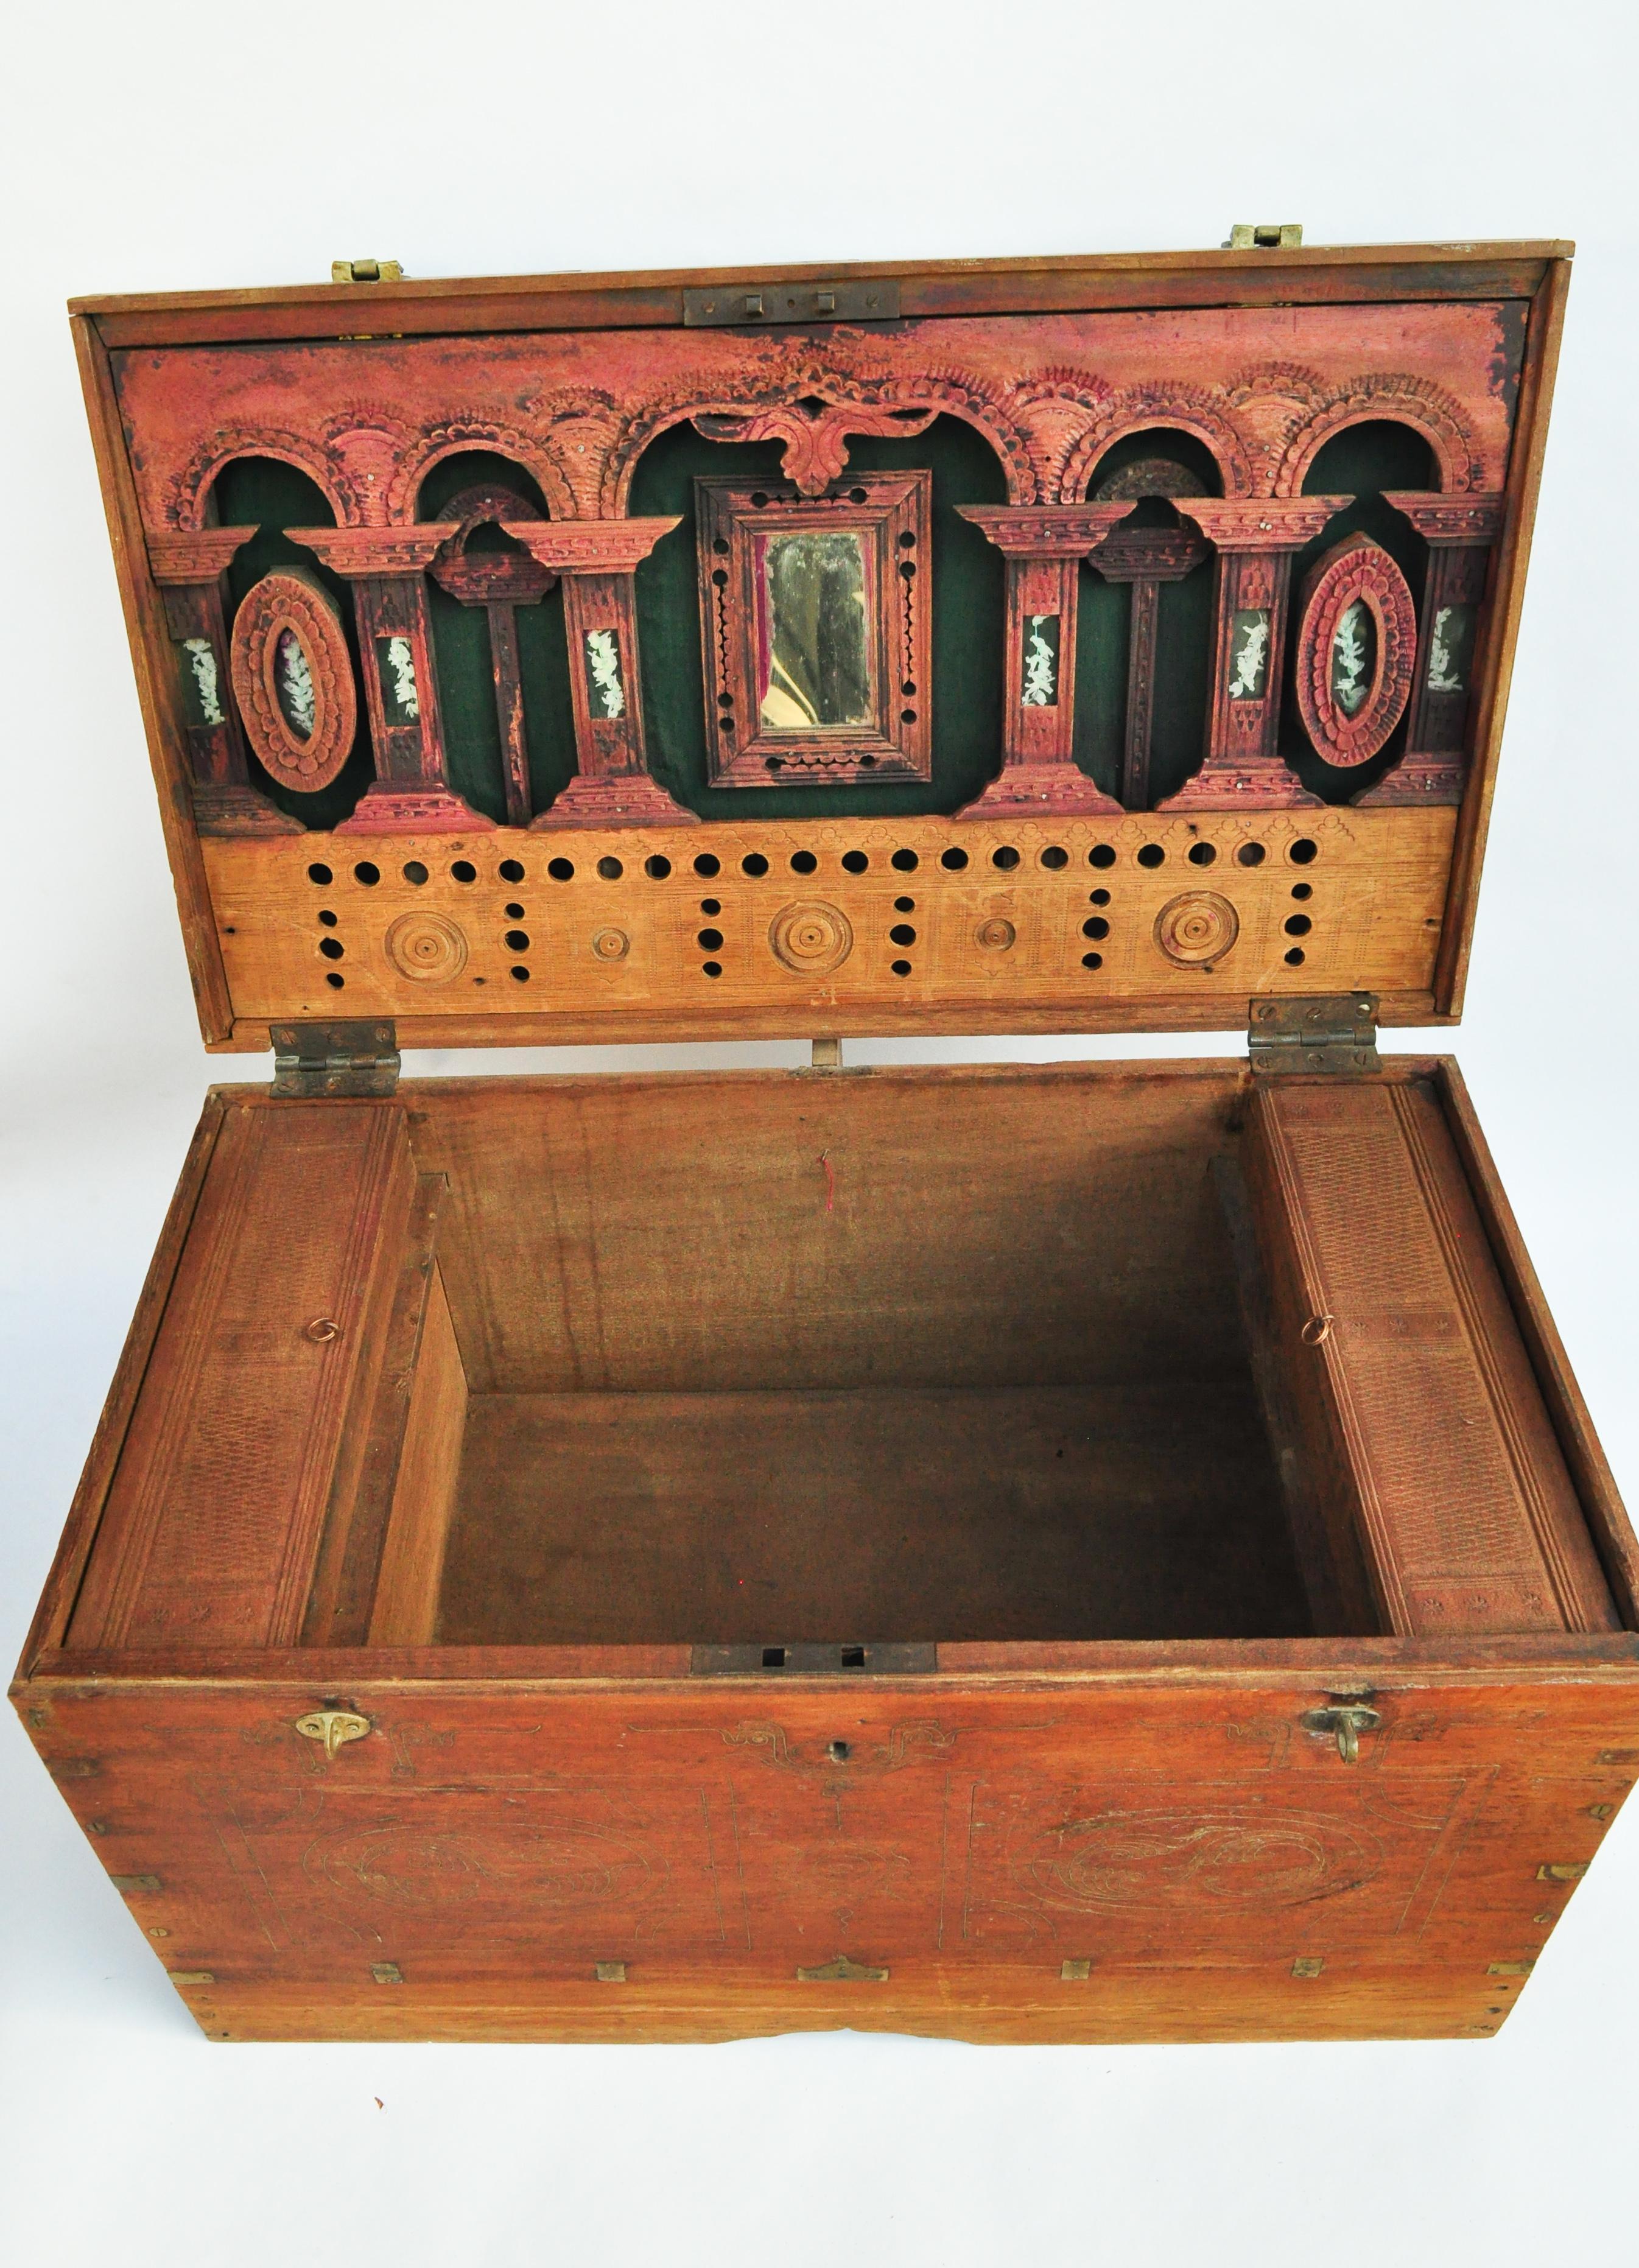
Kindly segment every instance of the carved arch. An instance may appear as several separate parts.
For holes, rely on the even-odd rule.
[[[1485,468],[1470,421],[1457,399],[1433,382],[1402,374],[1368,374],[1342,381],[1294,424],[1278,460],[1273,494],[1283,497],[1299,495],[1311,463],[1325,443],[1352,424],[1378,421],[1400,423],[1416,431],[1431,448],[1441,492],[1464,491],[1486,485]]]
[[[1084,503],[1096,465],[1113,445],[1134,431],[1171,429],[1186,432],[1206,447],[1217,465],[1225,497],[1246,497],[1256,493],[1252,460],[1243,436],[1220,396],[1204,390],[1148,383],[1127,389],[1113,397],[1079,437],[1069,453],[1060,481],[1062,502]]]
[[[759,426],[766,436],[799,444],[816,470],[847,427],[846,411],[858,411],[871,421],[860,430],[882,431],[885,420],[902,415],[907,431],[922,431],[937,414],[952,414],[974,427],[989,444],[1002,464],[1011,504],[1038,501],[1037,475],[1028,435],[1011,414],[1003,391],[969,373],[948,371],[900,376],[856,372],[830,361],[821,366],[811,362],[788,368],[761,383],[739,386],[717,375],[686,379],[628,416],[606,461],[599,509],[605,517],[626,516],[636,466],[645,450],[665,431],[685,422],[722,425],[717,438],[726,438],[729,429]],[[816,401],[825,405],[823,416],[803,407]],[[913,423],[924,411],[923,425]]]
[[[221,474],[230,463],[248,457],[270,458],[288,464],[312,480],[329,504],[338,526],[349,521],[344,483],[333,455],[320,442],[282,431],[235,428],[220,430],[208,439],[173,480],[164,511],[164,523],[168,528],[192,533],[202,531],[210,493]]]
[[[421,489],[433,468],[451,456],[479,452],[503,458],[531,476],[541,490],[551,518],[576,518],[574,497],[559,460],[535,435],[470,412],[439,418],[415,436],[396,465],[387,498],[388,519],[396,524],[415,522]]]

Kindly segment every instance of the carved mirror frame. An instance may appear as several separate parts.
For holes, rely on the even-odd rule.
[[[845,474],[822,498],[804,499],[792,483],[704,477],[695,481],[709,778],[716,787],[758,787],[926,781],[931,777],[930,588],[931,473]],[[864,563],[867,721],[795,727],[769,725],[763,715],[763,651],[772,634],[764,563],[770,538],[817,533],[856,534]]]

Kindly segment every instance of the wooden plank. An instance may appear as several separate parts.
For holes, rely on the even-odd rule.
[[[437,1633],[455,1644],[690,1642],[716,1644],[1297,1635],[1309,1624],[1250,1381],[1245,1376],[1139,1385],[648,1394],[490,1395],[474,1399]]]
[[[1617,1627],[1616,1616],[1457,1154],[1431,1089],[1419,1082],[1286,1079],[1268,1079],[1253,1094],[1243,1156],[1272,1289],[1279,1343],[1314,1451],[1312,1471],[1334,1532],[1357,1526],[1384,1623],[1395,1631]]]
[[[195,822],[185,727],[170,639],[158,590],[150,573],[140,512],[106,345],[89,320],[77,316],[72,326],[107,525],[193,990],[202,1035],[209,1045],[227,1040],[233,1020],[209,886]]]
[[[129,1427],[228,1106],[224,1096],[208,1093],[157,1243],[49,1573],[26,1642],[17,1674],[22,1677],[42,1651],[61,1646]]]
[[[320,1536],[385,1265],[390,1269],[414,1178],[397,1106],[283,1102],[268,1108],[241,1104],[226,1110],[135,1410],[70,1631],[72,1645],[135,1644],[187,1637],[290,1643],[300,1629]]]
[[[434,1634],[468,1412],[467,1385],[443,1285],[435,1265],[378,1586],[369,1626],[371,1646],[410,1646],[428,1643]]]
[[[1326,298],[1528,297],[1540,283],[1544,261],[1569,256],[1573,247],[1562,241],[1340,247],[1313,246],[1283,251],[1195,250],[975,261],[878,262],[475,279],[408,279],[395,284],[344,286],[319,283],[250,290],[90,296],[70,301],[73,313],[95,319],[110,346],[145,346],[334,335],[342,324],[352,336],[365,324],[407,336],[445,331],[618,328],[681,323],[684,291],[714,284],[897,278],[902,315],[1029,312],[1067,307],[1304,303]]]
[[[1480,882],[1515,656],[1570,275],[1569,258],[1553,261],[1532,298],[1510,451],[1503,527],[1496,554],[1483,652],[1479,657],[1469,772],[1452,854],[1449,889],[1434,987],[1441,1012],[1458,1017],[1461,1012],[1477,909]]]
[[[1446,1057],[1437,1066],[1436,1085],[1453,1140],[1550,1418],[1625,1627],[1639,1628],[1639,1545],[1481,1129],[1456,1061]]]
[[[899,1681],[866,1690],[722,1681],[544,1697],[539,1689],[355,1680],[346,1696],[371,1729],[330,1760],[294,1727],[316,1701],[312,1677],[215,1686],[33,1679],[19,1697],[33,1740],[110,1873],[159,1877],[148,1913],[201,2027],[214,2036],[713,2036],[839,2023],[996,2039],[1488,2036],[1500,2026],[1631,1784],[1639,1730],[1639,1670],[1448,1681],[1437,1668],[1379,1675],[1371,1689],[1381,1721],[1353,1765],[1302,1724],[1349,1660],[1334,1649],[1329,1666],[1181,1685]],[[807,1984],[797,1976],[842,1955],[887,1977]],[[624,1962],[626,1984],[595,1985],[596,1962]]]

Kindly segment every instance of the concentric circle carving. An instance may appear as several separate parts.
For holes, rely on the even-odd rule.
[[[389,960],[401,975],[416,983],[435,984],[452,982],[466,966],[469,950],[465,934],[454,922],[437,912],[418,910],[400,916],[388,928],[383,943]]]
[[[627,933],[617,927],[606,927],[595,933],[592,940],[592,950],[597,958],[606,962],[618,961],[627,957],[630,948],[630,941]]]
[[[843,911],[822,901],[797,902],[788,905],[773,917],[768,932],[770,948],[778,962],[794,973],[812,977],[826,975],[839,967],[852,951],[855,938],[851,924]]]
[[[1358,533],[1334,547],[1318,563],[1305,585],[1297,649],[1296,690],[1304,725],[1317,752],[1328,763],[1349,768],[1366,762],[1383,748],[1406,708],[1412,688],[1417,635],[1413,598],[1397,563],[1381,547]]]
[[[1162,908],[1155,924],[1155,939],[1161,952],[1177,965],[1204,968],[1222,959],[1233,948],[1238,935],[1238,916],[1231,902],[1217,893],[1191,890],[1175,896]]]
[[[1016,941],[1017,932],[1014,924],[1004,917],[995,917],[981,922],[975,932],[975,942],[981,949],[991,952],[1002,952],[1011,949]]]
[[[289,789],[308,793],[329,784],[342,770],[352,747],[356,721],[356,701],[351,662],[338,607],[318,578],[302,569],[280,569],[265,575],[246,595],[235,617],[231,643],[232,678],[244,729],[254,752],[273,778]]]

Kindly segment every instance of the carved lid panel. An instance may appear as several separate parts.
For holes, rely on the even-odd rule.
[[[313,293],[84,306],[91,409],[130,590],[202,1015],[211,1044],[257,1046],[277,1018],[393,1015],[407,1042],[1233,1025],[1253,992],[1374,990],[1390,1021],[1456,1011],[1564,273],[1563,247],[1170,257],[1153,263],[1020,263],[902,271],[897,317],[752,328],[682,320],[709,277],[442,288],[446,330],[430,330],[428,287],[378,285],[375,334],[327,336]]]

